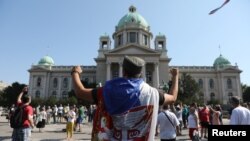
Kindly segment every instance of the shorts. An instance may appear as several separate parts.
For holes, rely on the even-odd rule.
[[[83,120],[83,118],[82,117],[78,117],[76,121],[77,124],[81,124]]]
[[[200,121],[201,126],[204,128],[208,128],[209,124],[209,122],[202,121],[201,123]]]

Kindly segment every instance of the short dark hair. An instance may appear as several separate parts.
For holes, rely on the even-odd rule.
[[[141,73],[143,67],[145,63],[144,60],[138,57],[132,56],[125,56],[123,62],[123,66],[124,74],[125,72],[127,76],[130,77],[139,77]]]
[[[241,104],[240,103],[240,98],[237,96],[232,96],[230,100],[231,103],[237,105]]]
[[[29,102],[30,98],[30,95],[26,94],[24,95],[23,95],[21,99],[23,103],[25,103]]]

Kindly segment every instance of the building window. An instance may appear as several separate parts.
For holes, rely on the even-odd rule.
[[[209,81],[209,85],[210,89],[214,89],[214,83],[213,79],[210,79]]]
[[[210,100],[215,100],[215,95],[216,94],[212,93],[210,95]]]
[[[68,78],[64,78],[63,81],[63,88],[67,88],[68,86]]]
[[[68,98],[68,93],[65,91],[63,91],[62,94],[62,98]]]
[[[122,34],[121,34],[119,35],[118,36],[118,46],[122,45],[123,44],[122,40],[123,42],[122,38]]]
[[[148,45],[148,39],[147,35],[143,35],[144,43],[144,45]]]
[[[37,87],[40,87],[41,85],[41,79],[42,78],[38,77],[37,82]]]
[[[58,84],[58,80],[59,79],[55,78],[53,80],[53,87],[56,88],[57,88]]]
[[[227,79],[227,87],[228,89],[232,89],[232,81],[229,77],[229,79]]]
[[[203,80],[201,79],[200,78],[198,83],[200,88],[203,88]]]
[[[200,99],[203,103],[205,101],[204,97],[205,99],[204,94],[205,93],[200,93],[199,97],[199,101]]]
[[[146,71],[146,82],[150,82],[148,83],[152,82],[152,72],[150,71]]]
[[[164,45],[164,42],[163,41],[159,41],[158,44],[158,49],[162,49]]]
[[[112,78],[116,78],[120,75],[118,75],[118,71],[112,71]]]
[[[35,93],[35,97],[38,98],[40,98],[40,91],[38,89]]]
[[[57,92],[55,91],[52,92],[52,97],[57,97]]]
[[[132,43],[136,43],[136,32],[130,32],[129,35],[129,42]]]
[[[108,47],[107,41],[103,41],[102,44],[102,48],[105,49]]]
[[[230,101],[230,100],[233,95],[234,94],[230,92],[229,94],[228,92],[228,101]]]

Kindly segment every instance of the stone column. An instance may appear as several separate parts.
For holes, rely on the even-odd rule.
[[[146,62],[142,69],[142,77],[145,82],[146,82]]]
[[[57,92],[58,96],[57,94],[57,99],[60,98],[62,98],[62,78],[63,80],[62,76],[56,78],[58,78],[58,94]]]
[[[111,68],[110,70],[111,65],[110,67],[111,63],[110,62],[106,62],[106,68],[107,72],[106,76],[106,80],[110,80],[110,74]]]
[[[208,83],[209,80],[206,76],[204,79],[204,101],[205,103],[210,100],[210,95],[208,90],[208,86],[209,82]]]
[[[160,63],[156,62],[154,64],[154,83],[153,83],[156,88],[160,87],[159,86],[159,64]]]
[[[239,75],[237,76],[236,77],[236,89],[237,93],[233,95],[236,95],[240,97],[242,99],[243,98],[241,86],[240,79]],[[235,90],[234,85],[232,85],[232,86]],[[233,82],[232,81],[232,83],[233,83]]]
[[[123,73],[123,63],[121,62],[119,62],[119,77],[122,77]]]
[[[46,83],[44,87],[45,88],[45,92],[43,98],[48,98],[50,93],[49,92],[50,82],[51,74],[52,73],[48,72],[46,74],[46,81],[45,79]]]

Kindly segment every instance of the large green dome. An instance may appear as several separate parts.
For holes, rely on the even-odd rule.
[[[50,66],[54,65],[54,61],[51,57],[46,55],[45,57],[44,55],[43,59],[42,57],[38,63],[38,65],[41,65]]]
[[[140,24],[141,25],[147,28],[148,26],[149,28],[149,25],[145,19],[139,14],[136,11],[136,7],[132,6],[130,6],[129,9],[129,13],[128,13],[120,19],[120,20],[117,26],[118,28],[122,27],[127,24],[132,23]]]
[[[221,55],[217,58],[216,59],[214,62],[213,66],[215,67],[219,66],[220,67],[231,66],[231,63],[225,58]]]

